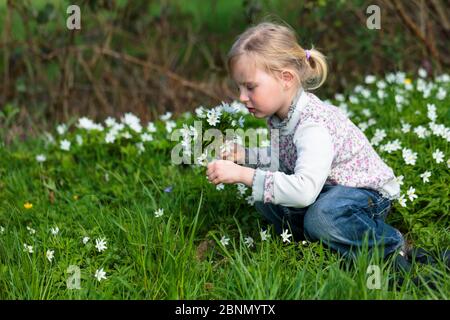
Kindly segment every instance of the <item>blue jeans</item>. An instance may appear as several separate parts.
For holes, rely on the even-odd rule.
[[[392,205],[392,200],[382,196],[378,191],[364,188],[349,187],[340,185],[324,185],[316,201],[308,207],[302,208],[287,207],[271,203],[255,202],[256,209],[275,227],[275,231],[280,234],[286,229],[290,230],[295,241],[303,240],[316,241],[321,241],[328,247],[337,251],[344,256],[350,256],[355,257],[355,253],[366,244],[370,254],[375,246],[384,251],[384,257],[404,246],[404,239],[401,233],[384,221]]]

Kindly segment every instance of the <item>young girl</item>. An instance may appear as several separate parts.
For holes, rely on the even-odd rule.
[[[279,141],[270,145],[279,147],[280,171],[262,170],[266,149],[245,149],[239,146],[234,154],[225,154],[227,160],[218,160],[208,164],[207,177],[213,183],[243,183],[251,187],[256,209],[274,225],[276,232],[280,234],[287,230],[291,232],[294,240],[306,239],[312,241],[321,241],[329,247],[343,254],[352,256],[363,246],[365,238],[370,250],[375,247],[384,248],[385,257],[404,248],[404,239],[400,231],[383,222],[394,200],[400,196],[400,187],[391,168],[383,162],[361,130],[336,107],[325,103],[309,91],[317,88],[323,84],[327,76],[327,64],[324,56],[315,49],[305,50],[298,44],[295,33],[288,27],[271,23],[262,23],[250,28],[240,35],[228,54],[228,68],[240,91],[240,100],[256,118],[266,118],[270,130],[278,129]],[[248,164],[249,158],[257,158],[256,165]],[[245,166],[235,164],[245,162]]]

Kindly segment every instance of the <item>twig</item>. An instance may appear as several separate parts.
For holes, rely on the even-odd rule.
[[[108,110],[109,105],[107,100],[102,93],[99,88],[89,67],[85,61],[82,56],[82,53],[78,51],[77,54],[77,58],[82,67],[86,74],[93,87],[95,95],[100,104],[103,106],[104,110]]]
[[[438,15],[441,20],[441,24],[444,28],[444,30],[448,33],[450,30],[450,24],[446,14],[445,13],[439,0],[432,0],[431,2],[433,5],[438,14]]]
[[[185,79],[171,71],[167,70],[152,63],[147,61],[143,61],[127,54],[121,53],[105,48],[94,47],[94,51],[98,51],[103,54],[111,57],[131,63],[142,66],[142,67],[151,69],[159,73],[164,75],[173,80],[180,83],[182,86],[190,88],[200,92],[209,97],[216,100],[221,100],[221,98],[201,87],[195,83]]]
[[[446,63],[441,58],[436,48],[434,47],[420,30],[419,28],[413,21],[405,12],[403,7],[400,1],[393,1],[394,5],[397,10],[398,13],[404,22],[407,26],[414,34],[417,37],[422,41],[427,48],[428,50],[436,60],[439,66],[440,67],[441,67],[440,63]]]
[[[68,117],[68,105],[69,89],[69,85],[68,83],[70,78],[69,75],[70,69],[69,71],[70,53],[68,47],[67,46],[63,56],[62,63],[63,67],[62,68],[62,74],[61,78],[60,89],[62,89],[62,95],[63,113],[63,117],[66,118]],[[71,44],[73,44],[74,40],[74,31],[72,31],[71,33],[70,31],[69,42]]]
[[[4,85],[3,90],[5,102],[4,100],[2,103],[6,102],[6,101],[8,97],[9,87],[9,50],[8,46],[5,46],[4,51]],[[7,3],[6,14],[4,23],[3,38],[3,42],[6,43],[9,41],[9,38],[11,30],[11,14],[12,2],[8,0]]]

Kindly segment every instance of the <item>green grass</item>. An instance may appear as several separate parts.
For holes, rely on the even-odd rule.
[[[103,144],[85,139],[85,147],[64,152],[51,145],[46,146],[43,138],[21,141],[0,148],[0,226],[4,228],[0,236],[0,299],[449,299],[450,277],[444,265],[429,266],[415,265],[414,270],[397,289],[390,282],[399,277],[390,264],[363,250],[355,262],[346,262],[319,243],[282,243],[281,238],[272,232],[269,241],[261,241],[259,232],[264,223],[253,207],[237,197],[234,185],[218,192],[206,179],[202,169],[170,165],[168,154],[171,145],[166,145],[162,134],[157,140],[149,143],[144,153],[138,156],[132,148],[109,149]],[[421,140],[414,132],[400,133],[400,119],[415,126],[427,124],[426,103],[435,103],[437,110],[437,122],[448,126],[448,99],[424,98],[415,90],[409,93],[403,90],[401,85],[392,85],[387,89],[388,97],[384,102],[367,99],[348,106],[354,113],[351,119],[358,124],[368,120],[361,111],[365,108],[370,109],[377,124],[364,131],[370,140],[376,128],[385,128],[388,136],[381,142],[399,138],[404,146],[419,153],[416,165],[404,165],[401,150],[389,153],[377,150],[398,176],[403,175],[402,195],[413,185],[419,197],[405,207],[395,202],[388,221],[403,232],[416,245],[431,249],[443,249],[449,246],[449,174],[446,162],[449,154],[448,141],[433,135]],[[369,289],[367,269],[370,264],[381,268],[381,289]],[[72,264],[80,268],[80,289],[67,289],[67,282],[73,274],[66,272]],[[392,99],[395,93],[405,95],[407,102],[400,113]],[[105,237],[108,249],[100,253],[95,247],[95,239]],[[436,163],[431,154],[437,147],[445,154],[444,163]],[[421,278],[432,277],[438,285],[435,289],[424,281],[412,282],[414,276]],[[429,183],[424,184],[419,176],[425,169],[432,172]],[[107,279],[99,282],[93,275],[100,268],[104,269]],[[255,239],[255,246],[249,249],[242,241],[247,235]],[[35,160],[36,154],[46,154],[48,160],[40,164]],[[221,245],[220,238],[225,235],[231,239],[229,246]],[[161,207],[165,210],[162,217],[156,218],[153,212]],[[54,257],[51,263],[46,257],[47,250],[54,250]],[[34,253],[24,252],[23,244],[32,245]],[[53,236],[49,229],[57,225],[61,231]],[[447,83],[436,83],[435,87],[450,88]],[[23,207],[26,202],[34,204],[30,210]],[[90,240],[86,245],[81,241],[87,235]],[[171,193],[163,190],[168,186],[173,186]],[[31,235],[27,227],[36,229]],[[158,131],[163,123],[158,122]]]

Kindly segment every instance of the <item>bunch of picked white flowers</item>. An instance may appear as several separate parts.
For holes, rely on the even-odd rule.
[[[245,142],[243,138],[249,132],[244,132],[246,117],[249,113],[244,104],[236,101],[229,104],[224,102],[221,105],[208,109],[202,106],[198,107],[193,115],[194,125],[183,125],[182,134],[183,140],[181,144],[183,149],[183,155],[190,157],[194,154],[194,167],[205,167],[211,162],[218,159],[223,159],[223,155],[232,153],[235,144],[243,146]],[[254,202],[251,196],[248,196],[248,189],[242,182],[234,185],[236,189],[237,197],[246,200],[248,204],[253,205]],[[257,134],[260,138],[261,145],[267,146],[269,142],[263,139],[268,133],[267,128],[258,128],[254,131],[255,137]],[[197,140],[196,146],[202,146],[201,152],[192,152],[192,142],[200,137],[201,141]],[[225,184],[217,184],[216,189],[221,191],[225,188]]]
[[[233,143],[239,140],[238,136],[234,134],[235,130],[244,128],[245,122],[245,116],[249,113],[246,107],[241,103],[235,101],[230,104],[223,102],[221,104],[210,109],[206,109],[203,105],[197,108],[193,117],[194,125],[183,125],[182,133],[183,139],[182,143],[183,153],[186,156],[191,157],[192,153],[192,145],[200,136],[201,140],[201,155],[196,157],[194,160],[195,165],[206,166],[208,162],[220,157],[216,154],[225,150],[231,148]],[[225,137],[229,140],[224,141]],[[217,146],[219,148],[212,148]]]

